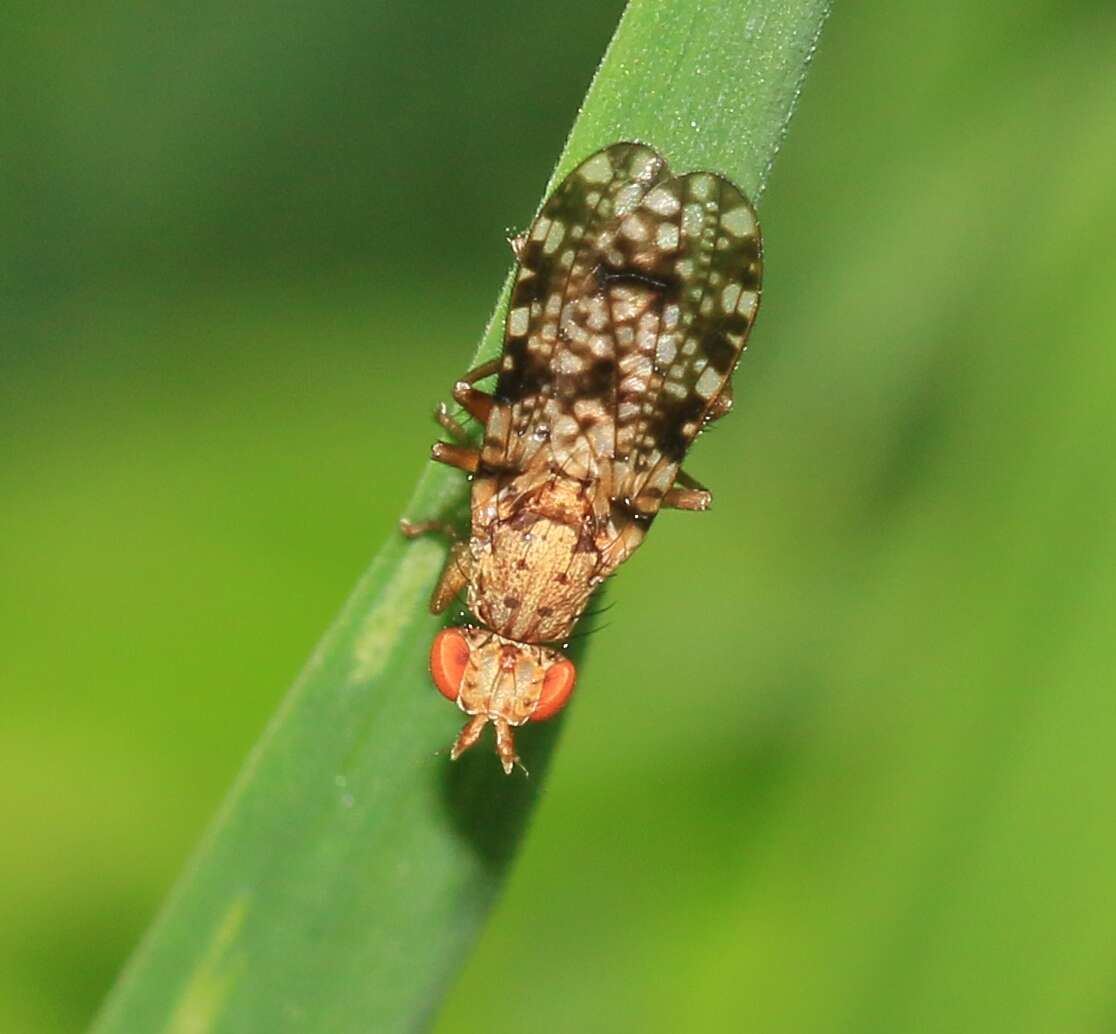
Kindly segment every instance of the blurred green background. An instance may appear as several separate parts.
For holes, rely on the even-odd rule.
[[[1108,2],[849,3],[838,3],[761,209],[768,244],[766,306],[737,378],[737,412],[696,446],[689,469],[717,492],[710,515],[668,514],[614,584],[546,794],[504,900],[446,1007],[438,1031],[1095,1032],[1116,1030],[1116,712],[1113,707],[1116,324],[1116,12]],[[0,1031],[16,1034],[81,1031],[146,926],[277,701],[404,506],[434,433],[428,414],[468,359],[510,260],[502,232],[527,222],[620,8],[619,2],[443,4],[38,5],[19,0],[0,13],[0,619],[0,759]]]

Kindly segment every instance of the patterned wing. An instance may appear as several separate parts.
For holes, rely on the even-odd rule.
[[[539,461],[575,477],[596,481],[611,459],[612,421],[616,406],[619,354],[612,316],[601,293],[599,277],[603,256],[616,232],[617,212],[634,207],[646,192],[667,174],[665,163],[652,149],[624,142],[595,153],[570,174],[550,196],[527,233],[509,306],[503,360],[495,394],[498,403],[486,428],[483,462],[493,468],[520,471]]]
[[[622,143],[596,153],[575,169],[549,198],[528,233],[510,303],[503,360],[496,391],[497,404],[486,428],[483,463],[491,469],[521,471],[539,463],[596,485],[596,510],[603,518],[614,501],[650,517],[671,485],[684,453],[728,381],[755,314],[759,294],[760,242],[753,211],[741,192],[720,177],[702,172],[672,179],[663,159],[644,145]]]
[[[759,227],[751,203],[731,182],[714,174],[697,172],[671,179],[649,192],[620,228],[622,242],[636,238],[624,253],[629,262],[639,264],[642,248],[654,256],[663,287],[658,299],[653,368],[644,394],[619,416],[629,430],[630,451],[617,456],[615,495],[640,515],[653,515],[673,483],[686,451],[709,417],[712,406],[726,389],[758,311],[762,274],[762,245]],[[627,228],[628,221],[639,220],[637,227]]]

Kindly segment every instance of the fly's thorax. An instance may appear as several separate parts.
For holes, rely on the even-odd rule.
[[[511,640],[533,643],[563,640],[572,631],[591,594],[602,579],[597,516],[594,512],[595,486],[551,470],[549,464],[538,463],[521,472],[478,478],[473,487],[471,554],[468,600],[471,611],[490,628]]]
[[[469,588],[469,608],[482,621],[502,635],[519,642],[543,642],[561,640],[570,634],[599,580],[600,555],[592,535],[582,528],[524,510],[517,519],[494,524],[476,555],[475,573]]]

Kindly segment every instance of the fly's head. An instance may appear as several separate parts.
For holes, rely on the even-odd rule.
[[[576,676],[574,665],[559,652],[540,645],[520,643],[480,628],[467,626],[445,629],[435,638],[430,657],[431,672],[438,690],[471,717],[454,743],[450,757],[455,760],[478,740],[485,726],[491,721],[495,729],[497,753],[505,772],[509,774],[519,760],[514,748],[513,727],[552,717],[566,704],[574,687]]]

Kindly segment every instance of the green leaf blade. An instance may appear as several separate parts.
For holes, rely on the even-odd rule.
[[[563,176],[581,157],[617,139],[635,139],[658,148],[678,173],[704,168],[734,180],[754,202],[758,200],[792,114],[829,8],[827,0],[770,4],[755,0],[720,3],[715,0],[696,0],[692,3],[630,4],[595,79],[555,176]]]
[[[451,767],[446,753],[461,719],[432,689],[427,668],[428,647],[442,621],[427,612],[426,599],[445,557],[440,544],[391,536],[277,713],[160,917],[128,966],[94,1027],[95,1034],[319,1031],[325,1034],[426,1030],[493,902],[541,788],[558,729],[555,723],[527,731],[521,743],[530,778],[505,778],[488,749],[479,748]],[[640,139],[658,148],[679,172],[702,167],[729,176],[757,199],[794,105],[828,5],[817,0],[778,4],[634,0],[626,11],[557,167],[555,181],[588,153],[618,139]],[[453,511],[464,505],[467,486],[460,474],[430,465],[424,473],[408,511],[416,517]],[[506,284],[476,357],[495,354],[500,345]]]

